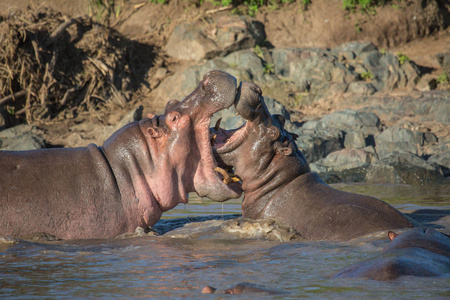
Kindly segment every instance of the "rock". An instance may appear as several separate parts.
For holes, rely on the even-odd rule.
[[[325,116],[318,121],[310,121],[305,123],[302,128],[307,129],[318,130],[322,130],[330,128],[340,130],[347,133],[356,129],[362,129],[365,135],[372,134],[379,131],[380,125],[380,119],[373,113],[361,111],[355,111],[350,109],[346,109],[346,110],[333,113]]]
[[[368,169],[366,176],[367,183],[376,183],[374,184],[388,183],[420,185],[440,183],[444,178],[441,169],[436,164],[432,164],[409,152],[402,151],[389,154],[371,165]]]
[[[445,52],[447,53],[440,53],[436,55],[436,58],[438,62],[445,73],[450,74],[450,52]]]
[[[0,132],[0,150],[9,150],[18,151],[39,149],[45,147],[45,139],[42,137],[43,131],[39,129],[34,126],[28,125],[19,125],[6,129]]]
[[[165,48],[168,55],[176,59],[197,61],[203,59],[210,59],[219,55],[223,56],[227,54],[238,50],[251,48],[265,40],[264,24],[250,18],[244,16],[230,15],[222,15],[215,20],[207,19],[208,25],[201,21],[187,22],[180,23],[173,31],[169,38]]]
[[[373,153],[365,151],[361,149],[346,149],[348,148],[333,152],[324,158],[311,164],[310,165],[312,171],[316,172],[328,182],[340,179],[337,181],[356,182],[365,181],[365,172],[372,162],[377,161],[377,156]]]
[[[345,135],[344,146],[345,148],[360,149],[366,147],[366,140],[362,131],[360,130],[356,130],[350,132]]]
[[[437,86],[437,81],[435,77],[431,74],[426,74],[422,76],[416,86],[416,89],[420,91],[426,91],[435,90]]]
[[[224,129],[235,129],[239,127],[246,122],[244,119],[236,115],[237,114],[234,105],[228,109],[220,111],[214,114],[211,119],[211,126],[214,126],[219,118],[222,118],[221,122],[220,127]],[[274,99],[268,97],[264,97],[265,103],[269,110],[271,114],[277,114],[281,115],[285,118],[286,122],[286,128],[290,128],[295,127],[290,121],[290,114],[283,105]]]
[[[415,154],[422,154],[420,149],[424,145],[425,141],[424,132],[413,131],[395,126],[395,127],[388,128],[381,133],[375,136],[376,152],[382,157],[388,156],[390,154],[395,151],[406,151]]]
[[[277,114],[282,115],[285,119],[286,121],[290,121],[290,114],[286,109],[284,105],[279,102],[275,99],[265,96],[264,97],[264,101],[268,109],[271,114]]]
[[[266,35],[263,23],[251,18],[244,16],[226,14],[220,16],[216,19],[217,33],[217,43],[222,50],[223,48],[225,53],[229,53],[234,51],[251,48],[264,42]]]
[[[133,109],[129,112],[119,121],[117,125],[115,125],[113,130],[111,134],[127,124],[132,122],[134,121],[138,121],[142,119],[143,107],[144,106],[140,105],[139,106]]]
[[[346,92],[354,93],[359,94],[364,96],[368,96],[373,94],[377,91],[375,87],[370,83],[358,81],[357,82],[353,82],[349,84],[347,89]]]
[[[93,143],[98,145],[102,145],[111,135],[125,125],[131,122],[135,121],[139,121],[142,117],[143,106],[141,105],[133,109],[123,116],[121,120],[115,125],[111,125],[99,126],[90,122],[85,122],[75,125],[71,127],[71,132],[61,137],[60,140],[56,139],[53,142],[57,144],[63,145],[66,147],[86,147],[88,144]]]
[[[180,23],[174,30],[169,38],[165,48],[168,55],[174,58],[182,60],[198,60],[206,58],[212,58],[218,54],[219,50],[215,42],[204,33],[203,30],[198,27],[198,24],[192,23]]]
[[[205,286],[201,291],[202,294],[213,294],[217,289],[213,287],[209,286]]]
[[[302,59],[295,63],[290,63],[290,75],[289,77],[293,82],[302,84],[309,83],[310,88],[313,93],[318,91],[323,83],[329,83],[330,81],[336,83],[343,83],[347,84],[354,81],[358,78],[357,74],[349,70],[345,66],[338,62],[336,58],[324,55],[315,55],[306,59]]]
[[[378,49],[373,43],[367,42],[362,42],[352,41],[354,42],[345,43],[332,49],[333,53],[335,53],[337,57],[340,54],[346,54],[350,53],[354,57],[349,57],[346,55],[346,58],[353,58],[365,52],[378,51]]]
[[[7,123],[8,118],[7,113],[4,108],[0,106],[0,132],[8,127],[8,121]]]
[[[428,158],[427,162],[438,165],[441,169],[445,177],[450,176],[450,149],[447,151],[433,155]]]
[[[302,127],[295,130],[289,130],[299,136],[296,141],[297,146],[303,153],[307,161],[311,163],[316,161],[327,156],[328,154],[343,148],[343,133],[339,130],[321,130],[317,131],[313,130],[306,130]]]
[[[389,95],[384,94],[378,95],[373,95],[371,101],[366,97],[355,97],[353,103],[365,102],[368,106],[360,110],[374,113],[383,120],[388,123],[396,123],[403,119],[408,120],[412,115],[421,122],[441,123],[445,125],[450,125],[450,114],[447,112],[450,111],[450,106],[449,91],[443,91],[415,92],[413,91],[406,94],[394,95],[393,94]]]
[[[232,67],[247,71],[250,80],[260,82],[264,81],[264,68],[261,59],[253,51],[249,50],[243,50],[241,51],[233,52],[222,59],[222,61],[226,63],[231,67]]]

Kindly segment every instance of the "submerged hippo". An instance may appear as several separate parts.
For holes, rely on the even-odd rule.
[[[84,148],[62,149],[46,149],[16,152],[0,150],[0,236],[10,236],[19,237],[36,232],[44,232],[63,239],[115,237],[120,234],[133,231],[139,226],[145,228],[157,222],[163,212],[188,201],[188,192],[194,192],[218,201],[239,197],[242,192],[237,184],[225,184],[214,170],[217,165],[209,142],[209,122],[212,114],[233,105],[236,94],[236,79],[227,73],[212,70],[205,75],[197,88],[182,102],[172,100],[167,104],[164,115],[158,116],[152,115],[140,121],[128,124],[115,133],[100,147],[92,144]]]
[[[365,278],[377,280],[392,280],[405,275],[426,277],[435,276],[439,276],[450,272],[450,238],[444,234],[432,229],[415,228],[396,236],[394,232],[389,232],[389,238],[391,241],[381,254],[375,258],[356,263],[345,268],[330,278]]]
[[[372,197],[339,191],[331,187],[321,180],[317,174],[311,172],[307,162],[301,151],[297,147],[295,141],[296,136],[284,130],[284,120],[282,116],[270,114],[263,100],[260,88],[254,84],[243,82],[236,98],[236,110],[247,122],[237,130],[224,130],[217,126],[211,129],[211,139],[217,160],[220,161],[225,180],[234,181],[235,176],[242,180],[242,186],[245,196],[242,205],[243,217],[254,219],[274,218],[296,229],[300,235],[307,239],[316,240],[330,240],[341,241],[382,230],[411,227],[411,223],[398,211],[383,201]],[[234,166],[234,175],[228,175],[225,171],[230,171]]]

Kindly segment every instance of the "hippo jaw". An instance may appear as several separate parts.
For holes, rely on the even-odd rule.
[[[205,75],[203,82],[203,86],[206,92],[213,95],[206,101],[203,99],[201,109],[195,112],[191,116],[193,119],[197,142],[201,157],[197,170],[194,177],[194,188],[198,195],[202,197],[207,197],[218,202],[240,197],[242,193],[241,185],[237,182],[231,182],[223,180],[223,176],[213,153],[213,149],[210,143],[210,135],[209,128],[211,117],[216,112],[231,107],[234,103],[236,96],[236,79],[230,75],[226,73],[218,71],[212,71]],[[196,103],[199,101],[194,99],[191,103]],[[214,77],[209,75],[215,75]]]
[[[221,168],[229,172],[228,177],[242,179],[242,186],[248,200],[249,193],[254,191],[265,194],[269,190],[273,190],[277,180],[273,180],[274,176],[281,179],[280,174],[285,171],[282,163],[276,163],[281,160],[293,162],[286,164],[294,166],[288,168],[290,172],[301,174],[308,172],[309,168],[303,156],[296,146],[295,141],[296,136],[284,130],[284,117],[277,115],[271,115],[264,102],[261,90],[257,85],[247,82],[242,82],[239,88],[235,102],[236,112],[243,118],[247,120],[245,124],[234,130],[225,130],[220,127],[220,123],[210,129],[211,135],[211,141],[216,159],[219,163]]]
[[[199,156],[198,162],[191,162],[191,168],[195,170],[192,180],[193,187],[188,188],[188,192],[195,191],[200,197],[207,197],[216,201],[223,201],[234,198],[239,198],[243,191],[238,183],[224,183],[220,174],[216,170],[218,165],[214,157],[212,148],[210,144],[209,128],[211,117],[216,112],[231,107],[234,103],[236,96],[236,90],[237,86],[235,78],[225,72],[214,70],[204,75],[203,79],[195,90],[186,99],[181,102],[169,102],[165,114],[175,111],[179,112],[190,117],[194,131],[195,144],[198,148],[193,151]]]

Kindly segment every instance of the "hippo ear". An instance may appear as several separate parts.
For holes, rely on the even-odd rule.
[[[160,137],[161,136],[160,131],[155,129],[151,127],[150,126],[147,130],[150,136],[155,139]]]
[[[391,242],[396,236],[397,238],[398,234],[392,231],[388,231],[388,237]]]
[[[280,154],[285,156],[289,156],[292,152],[292,149],[289,147],[281,147],[277,149],[276,154]]]

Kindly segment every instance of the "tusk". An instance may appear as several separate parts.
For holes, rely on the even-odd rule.
[[[217,168],[213,169],[223,175],[224,178],[223,181],[225,184],[228,184],[232,182],[232,177],[231,179],[230,175],[226,172],[227,171],[219,167],[215,167]]]
[[[236,112],[236,116],[240,115],[239,112]]]
[[[212,146],[214,146],[215,140],[217,136],[218,135],[213,135],[210,140]]]
[[[238,182],[242,181],[239,177],[235,176],[234,176],[232,177],[231,178],[231,182]]]
[[[214,127],[214,128],[217,132],[220,128],[220,126],[222,118],[219,118],[216,123]]]

